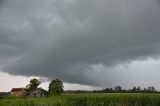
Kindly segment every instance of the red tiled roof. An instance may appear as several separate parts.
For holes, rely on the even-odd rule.
[[[26,90],[23,88],[12,88],[11,92],[20,92]]]

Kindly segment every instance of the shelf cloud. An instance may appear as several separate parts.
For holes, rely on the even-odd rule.
[[[9,0],[0,0],[0,65],[0,69],[4,72],[15,75],[32,76],[40,76],[48,78],[48,79],[59,78],[66,82],[99,86],[111,85],[119,79],[128,78],[127,75],[120,75],[122,68],[118,68],[120,65],[129,64],[135,61],[144,61],[150,58],[154,59],[158,59],[160,54],[160,7],[156,0],[79,0]],[[120,71],[113,71],[118,70]]]

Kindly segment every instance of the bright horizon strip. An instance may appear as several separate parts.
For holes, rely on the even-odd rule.
[[[29,84],[30,79],[35,78],[40,78],[38,77],[29,77],[19,76],[15,76],[0,72],[0,92],[11,92],[9,91],[13,88],[25,88],[26,85]],[[64,90],[88,90],[101,89],[101,87],[94,87],[86,85],[74,84],[67,83],[63,83],[64,85]],[[44,81],[46,82],[42,82],[39,86],[40,87],[44,88],[42,89],[48,90],[49,83],[51,82],[48,81]]]
[[[113,86],[95,87],[86,85],[76,84],[64,83],[64,90],[91,90],[109,88],[113,88],[118,85],[122,86],[122,88],[127,89],[132,89],[134,85],[135,86],[141,86],[141,88],[146,88],[149,86],[153,86],[158,90],[160,90],[160,88],[159,81],[160,83],[159,77],[160,75],[158,74],[160,67],[160,60],[151,59],[150,57],[150,59],[143,61],[135,61],[127,65],[121,65],[116,67],[109,71],[113,72],[114,70],[115,74],[119,71],[120,68],[121,72],[121,78],[124,76],[131,75],[127,77],[124,77],[125,82],[121,83],[117,82],[115,82]],[[35,78],[40,78],[38,77],[31,77],[15,76],[0,72],[0,92],[8,92],[13,88],[24,87],[28,84],[29,84],[30,79]],[[49,81],[45,82],[44,82],[38,87],[42,87],[44,89],[48,90]],[[100,70],[105,70],[105,68],[100,65],[96,67],[98,72]],[[135,82],[136,76],[139,81],[137,82]],[[129,86],[125,86],[126,83]],[[118,79],[121,80],[123,79]]]

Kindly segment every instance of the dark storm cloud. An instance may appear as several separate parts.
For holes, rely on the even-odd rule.
[[[67,82],[94,85],[110,85],[118,79],[115,78],[113,81],[112,77],[122,77],[116,73],[107,71],[119,65],[137,60],[144,60],[149,58],[147,57],[156,58],[160,55],[160,29],[160,9],[156,1],[152,0],[112,0],[103,0],[99,1],[95,0],[47,0],[12,0],[5,3],[0,11],[0,60],[1,58],[0,64],[2,71],[12,74],[19,75],[31,76],[33,75],[46,77],[51,79],[55,78],[59,78]]]
[[[5,0],[0,0],[0,5],[2,5]]]

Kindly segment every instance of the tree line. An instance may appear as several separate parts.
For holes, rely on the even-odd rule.
[[[89,90],[69,90],[64,92],[67,93],[160,93],[160,91],[157,91],[154,86],[149,86],[146,88],[141,88],[139,85],[138,87],[134,86],[133,88],[129,89],[124,89],[120,86],[116,86],[113,88],[107,88],[99,90],[91,90],[93,91]]]
[[[113,88],[107,88],[100,90],[91,90],[93,91],[89,90],[72,90],[64,91],[63,88],[64,88],[63,83],[61,80],[57,79],[54,79],[56,80],[52,80],[49,84],[48,88],[48,92],[47,90],[46,93],[48,96],[58,95],[61,95],[63,93],[156,93],[160,92],[156,90],[154,86],[149,86],[146,88],[141,88],[139,85],[138,87],[134,86],[133,88],[129,89],[124,89],[120,86],[116,86]],[[31,79],[29,84],[26,86],[26,90],[29,92],[37,88],[41,83],[38,79],[34,78],[32,79]]]
[[[100,91],[103,92],[108,93],[106,92],[110,93],[108,92],[114,92],[112,93],[116,92],[114,93],[118,92],[122,93],[120,92],[124,93],[126,92],[127,93],[157,93],[158,92],[155,88],[154,86],[149,86],[146,88],[141,88],[139,85],[138,87],[134,86],[133,88],[129,89],[122,89],[122,87],[120,86],[115,86],[115,88],[106,88]],[[95,90],[95,92],[96,92],[96,91]]]

